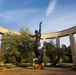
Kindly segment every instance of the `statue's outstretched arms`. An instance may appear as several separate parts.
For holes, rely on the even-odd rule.
[[[30,37],[35,37],[35,35],[31,35],[29,34]]]

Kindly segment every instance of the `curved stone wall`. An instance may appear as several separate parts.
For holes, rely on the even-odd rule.
[[[70,34],[72,34],[76,33],[76,26],[73,27],[65,30],[64,30],[56,32],[51,33],[43,34],[41,36],[42,39],[47,38],[45,39],[52,38],[61,37],[66,36]]]
[[[59,40],[60,37],[69,36],[70,41],[71,49],[72,54],[73,64],[76,65],[76,50],[75,39],[73,35],[76,33],[76,26],[75,25],[74,27],[64,30],[57,32],[46,34],[42,34],[41,37],[43,40],[44,43],[46,40],[47,39],[51,39],[56,38],[56,46],[60,48],[60,38]],[[45,56],[44,55],[44,57],[45,57]]]
[[[8,29],[1,26],[0,27],[0,34],[3,34],[11,32],[12,33],[16,34],[20,34],[21,33]]]
[[[43,40],[43,42],[45,42],[47,38],[48,39],[56,38],[56,43],[57,47],[60,47],[60,42],[59,38],[62,37],[67,36],[68,34],[70,41],[71,48],[72,52],[71,50],[72,54],[73,64],[76,65],[76,48],[74,36],[73,36],[76,32],[76,26],[73,27],[62,31],[46,34],[42,34],[41,37]],[[0,26],[0,34],[4,34],[9,32],[17,34],[21,34],[18,32],[16,32],[5,28]],[[0,51],[0,53],[1,53],[1,52]],[[44,53],[44,55],[45,55],[45,54]]]

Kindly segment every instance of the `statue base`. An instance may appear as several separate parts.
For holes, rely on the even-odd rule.
[[[39,52],[38,58],[35,58],[34,61],[34,69],[41,70],[39,69],[44,69],[44,65],[42,63],[42,52],[41,54],[39,49],[38,53]]]
[[[44,69],[44,65],[41,63],[39,64],[35,63],[34,65],[34,69],[38,70],[43,69]]]
[[[72,65],[71,68],[76,71],[76,65]]]

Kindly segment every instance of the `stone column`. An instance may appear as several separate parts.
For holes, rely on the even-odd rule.
[[[60,47],[60,42],[59,37],[56,37],[56,45],[59,49]]]
[[[60,41],[58,35],[56,38],[56,45],[59,49],[60,47]],[[62,63],[62,58],[60,57],[58,64],[61,65]]]
[[[48,65],[47,64],[46,58],[47,58],[46,54],[44,53],[46,53],[46,49],[44,45],[43,48],[44,46],[43,52],[43,56],[44,66]],[[43,38],[43,43],[47,41],[45,40],[47,39]]]
[[[76,48],[75,43],[75,39],[72,33],[69,34],[69,35],[71,47],[72,57],[74,66],[75,64],[76,66]]]
[[[2,43],[2,39],[1,38],[1,43],[0,54],[0,65],[2,65],[3,67],[4,63],[4,55],[5,53],[3,49]],[[3,36],[2,37],[3,39]]]

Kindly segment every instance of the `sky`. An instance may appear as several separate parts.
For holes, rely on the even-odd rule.
[[[31,32],[35,32],[33,31],[39,28],[39,24],[42,20],[43,21],[42,26],[42,34],[46,33],[50,33],[59,31],[70,28],[71,27],[76,26],[76,0],[0,0],[0,26],[3,26],[4,27],[12,30],[19,31],[21,27],[29,27],[31,31]]]

